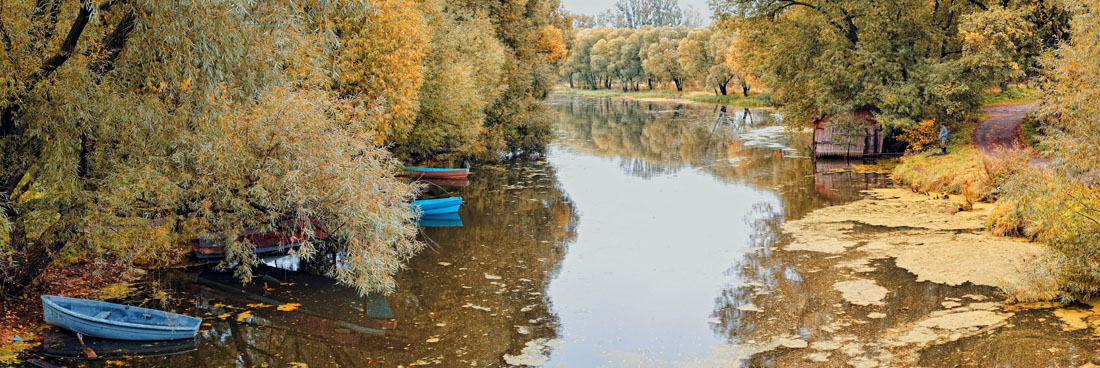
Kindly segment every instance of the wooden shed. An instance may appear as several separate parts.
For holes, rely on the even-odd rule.
[[[857,110],[845,114],[853,116],[866,122],[865,128],[860,131],[846,131],[834,130],[829,123],[830,119],[837,115],[814,120],[813,151],[816,157],[831,157],[852,158],[877,157],[883,153],[885,136],[883,127],[874,118],[874,114],[868,110]],[[849,145],[841,143],[849,140],[842,137],[855,135],[854,143]]]

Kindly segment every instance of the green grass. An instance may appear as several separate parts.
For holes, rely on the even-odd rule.
[[[687,100],[700,103],[719,104],[746,107],[773,107],[769,95],[761,94],[744,97],[732,95],[718,96],[711,93],[699,92],[688,92],[680,93],[668,91],[649,91],[623,92],[617,89],[591,90],[563,88],[556,88],[553,93],[590,97],[617,97],[641,99],[662,99]]]
[[[986,95],[983,101],[984,105],[996,105],[1017,104],[1031,102],[1037,99],[1039,90],[1023,85],[1011,85],[1006,88],[996,93]]]

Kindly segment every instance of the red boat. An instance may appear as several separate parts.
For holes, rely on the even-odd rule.
[[[435,168],[413,167],[405,167],[409,171],[409,175],[414,179],[443,179],[462,180],[467,178],[469,173],[469,168]]]
[[[280,222],[273,231],[261,232],[257,230],[247,230],[240,235],[241,240],[246,240],[254,246],[253,253],[263,256],[285,253],[292,249],[297,249],[303,242],[328,239],[330,235],[321,222],[311,221],[313,229],[312,237],[305,232],[305,221],[294,219]],[[225,257],[225,244],[220,239],[196,238],[191,240],[190,246],[199,259],[208,259]]]

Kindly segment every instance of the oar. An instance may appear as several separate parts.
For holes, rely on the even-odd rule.
[[[97,354],[94,351],[94,350],[86,346],[83,340],[82,335],[81,333],[76,333],[78,340],[82,346],[83,348],[84,354],[89,358],[98,358]]]

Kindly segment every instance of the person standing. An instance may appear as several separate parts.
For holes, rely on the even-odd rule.
[[[940,123],[940,129],[938,134],[938,138],[940,142],[941,150],[941,154],[945,155],[947,152],[946,147],[947,149],[947,141],[949,132],[944,123]]]

